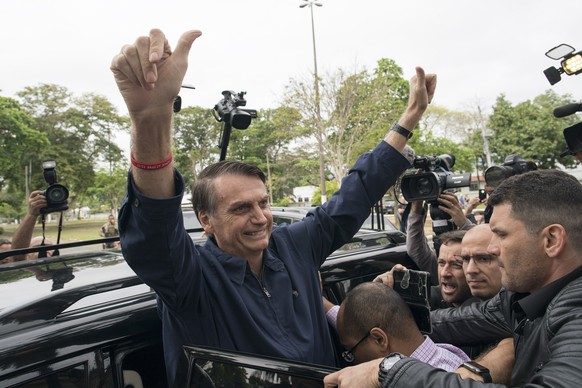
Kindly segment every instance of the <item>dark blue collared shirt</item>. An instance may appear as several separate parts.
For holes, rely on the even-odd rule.
[[[264,251],[264,269],[261,281],[253,275],[245,259],[232,256],[222,251],[211,237],[203,246],[195,245],[184,229],[181,208],[184,183],[179,173],[175,172],[176,197],[161,200],[149,199],[137,191],[130,176],[127,196],[119,214],[119,226],[124,257],[140,278],[157,292],[162,320],[165,357],[170,386],[176,386],[180,380],[178,372],[186,369],[179,364],[184,360],[182,344],[195,344],[253,353],[330,366],[336,366],[336,357],[322,305],[318,269],[329,255],[351,239],[368,216],[372,205],[377,202],[410,164],[401,154],[382,141],[373,151],[361,156],[342,183],[341,188],[326,204],[311,211],[302,222],[273,228],[268,248]]]

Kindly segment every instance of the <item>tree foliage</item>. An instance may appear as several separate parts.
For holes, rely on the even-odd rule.
[[[569,96],[560,96],[549,90],[531,100],[513,105],[502,95],[498,97],[493,108],[493,112],[489,119],[489,126],[492,131],[490,141],[491,149],[497,163],[502,163],[505,157],[512,154],[518,154],[525,159],[533,161],[542,169],[555,168],[561,152],[566,148],[562,132],[564,127],[570,125],[576,121],[575,117],[560,120],[555,118],[552,112],[558,106],[573,102]],[[574,165],[574,159],[570,157],[559,161],[568,166]]]
[[[115,135],[128,127],[128,119],[118,115],[117,110],[106,98],[92,94],[86,94],[77,99],[65,87],[49,84],[42,84],[35,87],[27,87],[17,94],[23,109],[30,118],[29,126],[41,135],[38,138],[43,140],[41,145],[24,154],[19,161],[18,171],[24,171],[24,166],[31,166],[31,190],[43,188],[47,185],[42,175],[41,160],[54,159],[57,163],[57,173],[59,182],[67,186],[70,192],[69,203],[74,206],[77,199],[83,196],[94,183],[95,171],[101,163],[118,163],[123,159],[121,150],[115,141]],[[25,198],[26,179],[23,174],[12,178],[12,186],[17,187],[21,197]]]

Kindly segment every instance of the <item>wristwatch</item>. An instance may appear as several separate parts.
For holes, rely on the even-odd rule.
[[[380,384],[382,384],[387,376],[388,372],[397,362],[405,357],[405,356],[399,353],[391,353],[381,361],[379,365],[379,369],[378,376]]]
[[[464,363],[460,365],[474,373],[479,375],[483,378],[483,382],[487,383],[491,383],[493,381],[492,380],[489,369],[478,363],[473,361],[464,362]]]
[[[394,131],[405,137],[406,139],[410,139],[412,137],[413,133],[400,125],[398,122],[395,122],[391,128],[391,131]]]

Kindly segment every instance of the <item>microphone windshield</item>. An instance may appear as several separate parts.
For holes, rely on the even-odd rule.
[[[579,111],[582,111],[582,104],[578,103],[571,103],[554,109],[553,113],[556,118],[559,118],[568,116],[573,114]]]

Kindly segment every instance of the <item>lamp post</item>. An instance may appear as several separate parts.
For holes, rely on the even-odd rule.
[[[324,163],[323,140],[323,125],[321,115],[320,104],[319,83],[317,65],[317,63],[315,33],[314,23],[313,8],[314,5],[320,7],[323,5],[315,0],[304,0],[304,2],[298,6],[302,8],[309,6],[311,15],[312,37],[313,47],[314,69],[314,81],[315,103],[316,119],[317,139],[319,151],[319,171],[320,179],[321,201],[323,205],[327,200],[325,183],[326,183]]]

